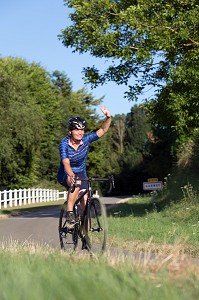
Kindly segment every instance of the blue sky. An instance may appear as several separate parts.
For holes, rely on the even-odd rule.
[[[96,59],[86,54],[81,55],[72,53],[72,49],[64,47],[57,37],[61,30],[65,28],[69,23],[68,10],[64,5],[63,0],[8,0],[1,1],[0,18],[0,57],[10,56],[15,57],[20,57],[25,59],[30,63],[34,61],[38,63],[48,71],[50,72],[55,70],[64,71],[72,82],[74,92],[84,87],[97,98],[104,96],[103,105],[107,106],[113,115],[123,113],[127,114],[135,103],[131,102],[124,98],[125,86],[119,86],[113,83],[106,84],[95,89],[91,90],[90,86],[85,86],[81,74],[83,67],[95,65],[102,68],[104,61]]]

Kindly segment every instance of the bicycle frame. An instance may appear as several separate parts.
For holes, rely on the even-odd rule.
[[[87,215],[89,214],[90,206],[91,199],[93,195],[92,192],[91,182],[94,181],[110,181],[110,182],[113,188],[114,186],[114,179],[112,175],[110,178],[94,178],[90,177],[86,178],[78,178],[78,180],[83,181],[87,181],[88,185],[87,189],[79,196],[78,197],[76,201],[75,200],[75,205],[77,205],[83,199],[84,195],[88,194],[88,196],[85,208],[83,214],[83,218],[85,218],[86,213]],[[100,227],[101,228],[97,212],[95,207],[95,214],[97,218],[98,226],[99,226],[98,231],[100,231]],[[76,187],[76,183],[74,183],[74,187]],[[91,225],[90,228],[91,230]]]
[[[92,181],[110,181],[110,186],[114,187],[114,181],[112,176],[108,178],[76,178],[74,183],[71,189],[72,194],[77,186],[77,181],[87,181],[87,188],[80,194],[78,196],[74,206],[74,211],[76,218],[77,223],[75,225],[74,229],[72,229],[65,227],[64,215],[64,211],[66,211],[66,206],[62,209],[60,213],[59,226],[59,234],[60,238],[61,248],[64,249],[64,244],[74,244],[74,249],[76,249],[78,241],[78,235],[82,242],[82,250],[86,249],[91,252],[94,245],[93,242],[96,237],[100,238],[100,242],[101,248],[99,247],[103,252],[105,250],[107,233],[106,218],[106,214],[100,199],[93,197],[93,194],[91,184]],[[82,214],[78,211],[78,206],[86,194],[88,195],[87,201]],[[67,241],[67,237],[68,233],[72,238],[72,243]],[[67,205],[67,200],[64,204]],[[94,235],[96,231],[97,236]],[[98,236],[97,232],[99,232],[99,236]]]
[[[85,208],[84,207],[83,218],[84,220],[85,216],[89,214],[90,204],[92,197],[93,194],[92,193],[91,181],[96,179],[92,178],[82,178],[82,179],[80,178],[79,180],[84,180],[88,182],[88,186],[86,190],[79,196],[78,197],[76,201],[75,202],[75,207],[77,207],[77,206],[81,201],[86,194],[88,194],[88,195]],[[99,226],[100,226],[98,218],[97,217],[98,225]],[[95,209],[96,218],[97,216],[96,210]]]

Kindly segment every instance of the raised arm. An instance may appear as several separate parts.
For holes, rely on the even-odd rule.
[[[104,106],[100,106],[100,108],[103,113],[106,117],[106,119],[101,126],[96,132],[96,133],[98,137],[102,137],[108,130],[110,126],[111,122],[111,115],[108,109]]]

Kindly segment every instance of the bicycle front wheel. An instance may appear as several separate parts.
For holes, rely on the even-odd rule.
[[[102,253],[106,250],[107,234],[107,222],[106,211],[105,207],[98,198],[92,198],[84,220],[85,236],[88,249],[94,253]]]

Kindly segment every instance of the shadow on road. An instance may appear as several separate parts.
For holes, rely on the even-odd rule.
[[[118,217],[127,217],[131,215],[136,216],[143,216],[153,211],[153,208],[152,203],[130,203],[132,204],[126,203],[110,203],[110,201],[107,201],[108,204],[104,203],[105,206],[107,210],[107,216]],[[26,208],[18,209],[13,212],[12,217],[21,218],[59,218],[60,211],[61,207],[61,205],[50,206],[46,205],[47,206],[38,207]]]
[[[20,209],[18,210],[13,214],[12,215],[13,217],[22,218],[59,218],[60,208],[61,210],[61,205],[57,205],[55,206],[43,206],[41,207]]]

